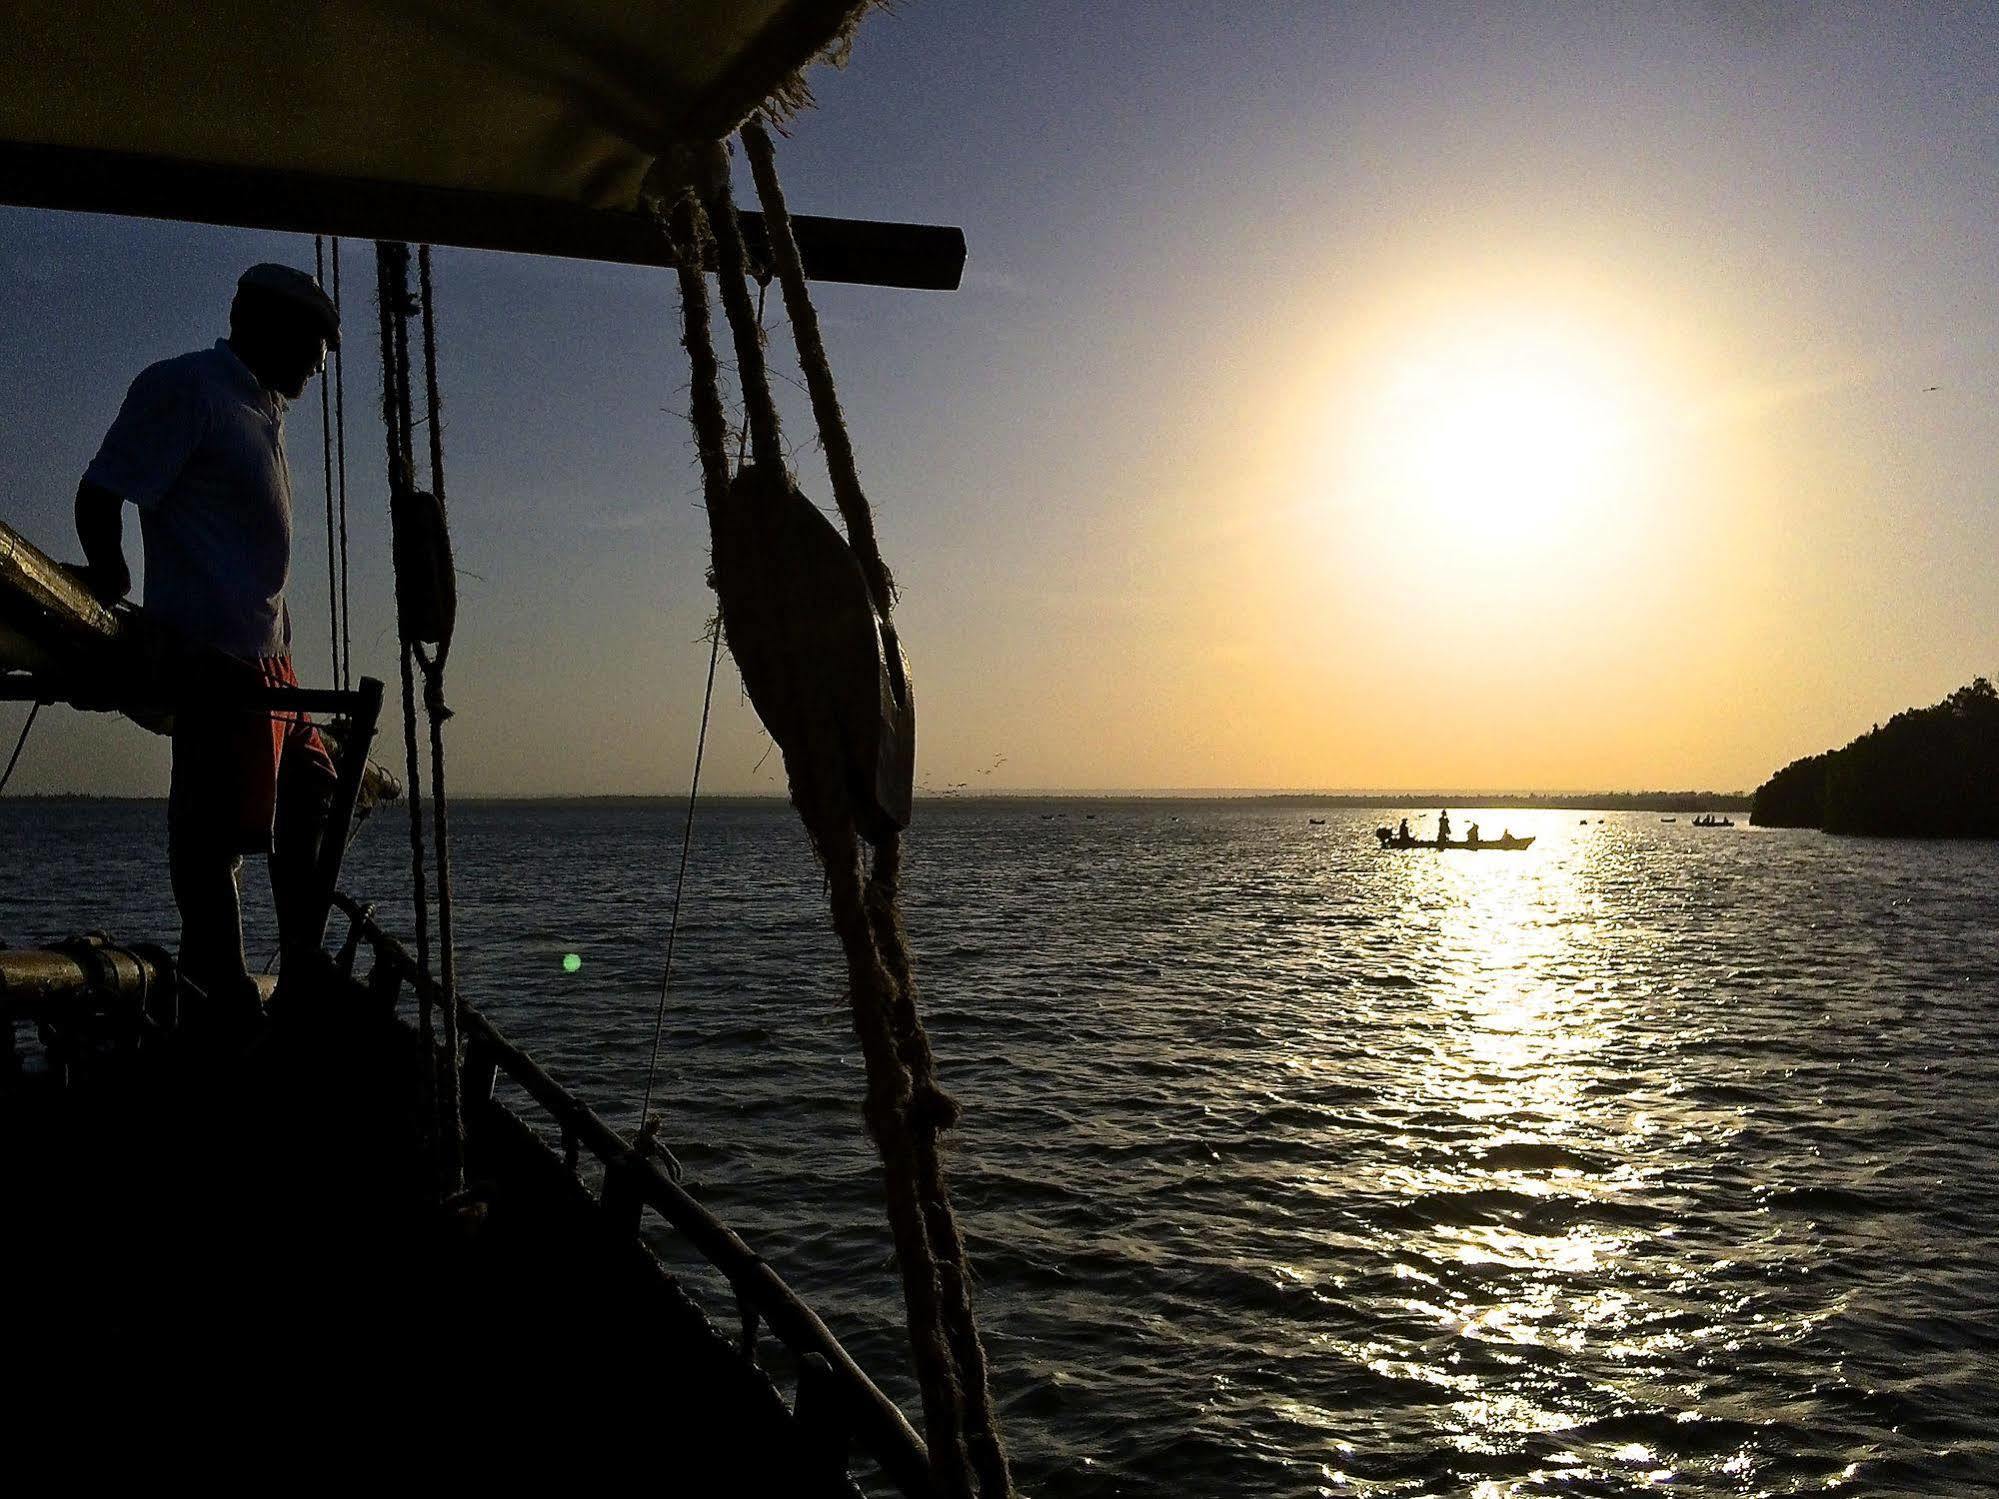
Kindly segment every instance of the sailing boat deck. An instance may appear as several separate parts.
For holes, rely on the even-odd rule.
[[[743,1264],[726,1265],[752,1338],[761,1313],[799,1389],[789,1408],[763,1366],[724,1336],[638,1237],[644,1187],[614,1169],[599,1194],[489,1090],[467,1100],[468,1211],[446,1212],[437,1202],[420,1038],[383,1006],[383,985],[333,977],[309,1002],[279,999],[268,1028],[254,1043],[207,1041],[186,1028],[130,1030],[93,1001],[88,1027],[57,1027],[48,1069],[33,1058],[0,1077],[0,1198],[10,1209],[0,1251],[11,1343],[53,1370],[65,1363],[148,1391],[155,1411],[213,1400],[212,1386],[188,1380],[195,1366],[250,1372],[293,1405],[350,1404],[359,1385],[420,1376],[430,1411],[547,1421],[550,1394],[586,1381],[592,1410],[625,1410],[697,1491],[847,1496],[850,1430],[907,1492],[925,1492],[923,1448],[906,1426],[855,1430],[893,1410],[810,1318],[845,1369],[786,1335],[788,1309]],[[25,1402],[67,1419],[71,1385],[57,1378]],[[490,1062],[506,1040],[481,1020],[474,1045]],[[595,1116],[560,1094],[574,1114],[561,1129],[572,1140]],[[407,959],[386,937],[388,972]],[[13,1013],[30,1007],[0,985]]]

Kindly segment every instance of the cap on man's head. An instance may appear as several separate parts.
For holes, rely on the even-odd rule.
[[[278,263],[258,263],[244,272],[237,282],[239,292],[248,291],[270,296],[292,303],[310,315],[318,324],[330,347],[339,348],[339,318],[334,304],[312,276],[294,267]]]

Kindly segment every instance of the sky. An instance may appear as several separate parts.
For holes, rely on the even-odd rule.
[[[1975,5],[1761,4],[1442,5],[912,0],[871,21],[779,153],[794,211],[962,225],[970,248],[964,287],[951,295],[823,285],[816,299],[890,566],[919,705],[919,791],[1739,788],[1999,666],[1999,444],[1993,419],[1999,336],[1999,10]],[[447,476],[462,591],[450,676],[452,784],[460,794],[684,793],[694,757],[713,606],[670,273],[441,249],[437,269]],[[0,515],[57,557],[78,558],[69,513],[77,479],[140,367],[221,337],[235,275],[257,259],[312,265],[310,238],[0,208]],[[367,247],[350,243],[347,393],[357,670],[396,681]],[[10,791],[164,794],[167,746],[120,719],[46,709]],[[326,681],[329,633],[317,391],[288,420],[298,515],[292,606],[301,678]],[[701,783],[710,792],[781,792],[783,770],[724,657]],[[787,402],[805,492],[829,502],[804,411]],[[23,710],[0,706],[7,749]]]

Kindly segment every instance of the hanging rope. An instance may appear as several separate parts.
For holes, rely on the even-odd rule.
[[[704,482],[704,496],[711,507],[730,484],[727,450],[728,428],[721,396],[720,372],[712,337],[712,323],[703,271],[711,245],[706,217],[691,192],[676,201],[669,215],[668,232],[674,248],[683,315],[683,344],[690,362],[690,419]]]
[[[896,600],[893,580],[879,550],[871,509],[861,486],[852,443],[839,402],[814,305],[810,297],[789,214],[776,173],[773,146],[765,128],[752,121],[741,132],[764,213],[766,231],[827,463],[835,500],[847,528],[848,539],[866,575],[877,609],[886,616]]]
[[[451,641],[448,630],[431,658],[416,640],[409,643],[425,679],[425,712],[429,727],[432,767],[432,808],[436,850],[441,982],[444,1004],[446,1110],[453,1152],[448,1164],[452,1192],[463,1191],[464,1128],[462,1094],[463,1057],[456,972],[448,804],[444,778],[443,723],[452,715],[443,697],[444,668]],[[445,513],[445,491],[430,245],[418,247],[425,376],[425,418],[429,443],[431,488],[440,517]]]
[[[773,612],[784,603],[768,596],[768,579],[733,575],[727,559],[737,557],[736,568],[755,567],[757,538],[715,529],[716,585],[732,647],[745,676],[770,685],[752,697],[784,751],[791,794],[827,874],[834,926],[847,960],[849,999],[869,1078],[864,1114],[884,1164],[884,1189],[904,1287],[905,1308],[924,1409],[933,1478],[946,1495],[970,1495],[971,1471],[964,1429],[964,1400],[944,1330],[941,1283],[917,1188],[919,1164],[911,1123],[913,1089],[890,1030],[890,981],[874,945],[863,902],[858,841],[838,783],[834,737],[799,709],[781,662],[774,669],[763,658],[783,629]],[[778,492],[787,482],[782,466],[765,457],[779,452],[774,411],[757,330],[750,323],[743,279],[746,259],[723,173],[706,209],[716,244],[720,289],[736,347],[743,395],[763,492],[710,503],[711,521],[755,526],[758,512],[779,503]]]
[[[890,1224],[903,1277],[905,1307],[922,1397],[933,1481],[946,1495],[1008,1496],[1012,1485],[987,1390],[986,1362],[971,1313],[964,1249],[943,1181],[936,1134],[957,1120],[956,1105],[942,1092],[916,1010],[913,966],[897,907],[900,844],[892,834],[878,837],[875,870],[866,876],[838,728],[800,694],[799,666],[781,657],[787,600],[770,598],[775,570],[796,559],[755,555],[778,531],[758,531],[786,500],[800,504],[782,467],[776,411],[744,282],[745,257],[718,145],[704,205],[677,204],[674,219],[682,251],[701,248],[701,219],[714,238],[721,293],[737,352],[755,469],[728,480],[719,384],[700,258],[679,254],[685,341],[694,373],[693,425],[707,487],[716,587],[732,649],[760,714],[784,751],[791,795],[826,871],[833,923],[846,959],[850,1002],[869,1077],[864,1116],[881,1157]],[[883,613],[893,590],[885,567],[866,568],[862,577]],[[872,552],[872,525],[856,481],[848,491],[865,523],[851,532]],[[784,291],[796,327],[799,304],[809,307],[801,277]]]
[[[721,626],[718,620],[711,631],[711,651],[685,820],[653,1035],[640,1111],[637,1139],[651,1149],[661,1149],[656,1142],[658,1123],[652,1116],[651,1101],[655,1084],[679,921],[683,902],[700,774],[704,755],[721,640]]]
[[[722,635],[720,619],[715,620],[709,634],[711,648],[692,772],[657,1007],[636,1137],[641,1146],[662,1156],[669,1164],[675,1180],[679,1180],[679,1164],[657,1138],[660,1122],[652,1114],[651,1101],[655,1085],[679,922],[682,911],[698,793]],[[746,458],[749,431],[746,423],[740,434],[736,462],[739,471]],[[756,314],[761,327],[768,282],[760,282]]]
[[[938,1081],[933,1054],[919,1016],[911,954],[899,913],[900,839],[893,833],[877,841],[876,861],[868,883],[866,904],[874,943],[889,970],[894,998],[893,1020],[900,1059],[911,1077],[913,1096],[923,1104],[914,1137],[926,1223],[940,1272],[946,1325],[964,1389],[968,1443],[985,1492],[1006,1492],[1011,1479],[992,1407],[987,1359],[972,1310],[966,1252],[951,1207],[937,1144],[938,1131],[956,1122],[957,1111]],[[741,131],[765,218],[765,226],[827,462],[829,475],[849,539],[884,620],[896,601],[893,578],[880,552],[871,509],[865,496],[775,164],[772,142],[762,126],[753,122]]]
[[[330,653],[330,677],[336,687],[341,685],[340,621],[340,599],[338,587],[337,529],[335,515],[335,489],[333,468],[334,436],[332,428],[330,381],[322,377],[320,384],[322,420],[323,475],[326,519]],[[327,283],[324,235],[315,235],[315,278],[324,289]],[[335,320],[338,325],[338,309],[336,304]]]
[[[721,300],[731,329],[751,449],[756,465],[773,482],[785,473],[778,414],[770,388],[763,348],[763,329],[748,296],[749,266],[724,175],[719,198],[707,207],[715,247]]]
[[[338,497],[339,556],[338,585],[340,629],[340,653],[335,680],[343,690],[352,690],[351,613],[349,576],[348,498],[344,411],[344,351],[338,347],[333,351],[334,387],[334,423]],[[337,321],[342,314],[341,266],[341,240],[335,236],[330,242],[333,302]]]
[[[892,1019],[900,1061],[911,1077],[918,1178],[931,1249],[939,1267],[943,1319],[965,1398],[967,1440],[984,1494],[1005,1494],[1011,1491],[1010,1471],[991,1398],[988,1362],[971,1303],[971,1281],[966,1249],[951,1204],[938,1143],[939,1132],[958,1123],[958,1105],[942,1090],[931,1049],[916,1006],[916,987],[909,945],[899,910],[900,838],[890,837],[878,848],[866,890],[865,905],[874,943],[888,970],[894,998]]]
[[[760,344],[767,336],[764,320],[769,282],[769,275],[759,275],[758,280],[758,290],[755,308],[755,316]],[[750,432],[749,424],[746,419],[738,435],[738,447],[736,457],[736,470],[739,474],[746,463]]]
[[[414,493],[413,420],[408,322],[415,312],[409,284],[409,247],[401,242],[377,242],[378,304],[383,364],[383,407],[392,513],[398,501]],[[426,667],[426,701],[432,700],[428,659],[408,631],[402,595],[414,581],[405,578],[398,557],[398,622],[417,963],[427,978],[430,974],[429,911],[417,729],[416,669]],[[462,1194],[464,1142],[459,1080],[462,1062],[457,1045],[456,992],[450,981],[444,982],[446,1045],[443,1067],[427,1083],[433,1126],[440,1145],[443,1191],[448,1198]],[[435,1027],[429,984],[419,985],[419,1027],[426,1057],[436,1057]],[[434,778],[442,763],[437,714],[432,713],[433,793],[442,799]],[[441,929],[447,965],[451,962],[448,934]]]
[[[398,331],[407,313],[407,245],[377,241],[377,296],[383,376],[382,406],[391,497],[409,485],[408,439],[409,406],[406,338],[398,358]],[[406,642],[400,652],[408,812],[409,816],[415,936],[419,968],[429,975],[428,881],[426,877],[422,822],[423,797],[418,758],[414,672]],[[429,986],[423,985],[418,992],[419,1028],[427,1057],[435,1044]],[[434,1129],[437,1125],[435,1089],[430,1089]]]
[[[5,787],[10,781],[38,715],[41,704],[38,700],[31,707],[4,772],[0,772],[0,792],[4,792]]]

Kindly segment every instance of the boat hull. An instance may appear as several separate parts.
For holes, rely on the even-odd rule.
[[[1495,839],[1440,841],[1435,839],[1423,840],[1397,838],[1386,830],[1377,830],[1379,845],[1385,851],[1440,850],[1473,851],[1523,851],[1535,842],[1534,836]]]
[[[723,1335],[650,1249],[506,1103],[477,1090],[466,1099],[467,1172],[482,1210],[462,1216],[440,1209],[429,1146],[422,1041],[362,984],[347,982],[327,998],[341,1020],[274,1024],[249,1053],[209,1050],[176,1029],[60,1073],[22,1073],[0,1089],[0,1197],[9,1207],[0,1272],[22,1295],[9,1321],[10,1336],[41,1352],[43,1375],[70,1360],[120,1381],[80,1407],[77,1380],[45,1377],[40,1398],[26,1390],[11,1414],[55,1422],[136,1414],[189,1423],[255,1407],[250,1394],[187,1379],[186,1349],[218,1367],[248,1371],[315,1422],[352,1407],[367,1378],[420,1377],[425,1416],[395,1438],[402,1453],[465,1460],[479,1445],[463,1434],[504,1430],[527,1438],[547,1427],[551,1403],[571,1398],[633,1440],[611,1443],[623,1463],[670,1451],[670,1491],[856,1497],[856,1489],[780,1397],[768,1374]],[[57,1004],[62,953],[9,978],[9,1009]],[[348,1438],[375,1440],[364,1422]]]

